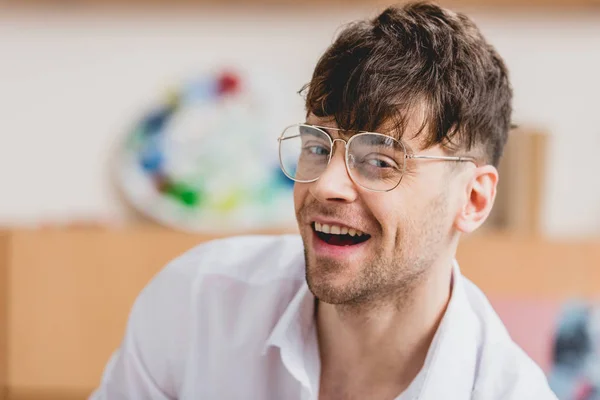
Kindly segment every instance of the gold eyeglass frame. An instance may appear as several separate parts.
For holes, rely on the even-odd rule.
[[[376,132],[363,131],[359,131],[347,140],[337,138],[333,140],[327,130],[338,131],[345,131],[340,128],[327,127],[302,123],[288,125],[278,138],[279,147],[278,151],[281,170],[287,177],[295,182],[302,183],[311,183],[316,181],[322,176],[322,172],[316,179],[306,180],[301,180],[291,177],[284,168],[281,152],[281,143],[283,140],[297,137],[298,136],[284,137],[284,133],[291,128],[304,126],[317,129],[329,138],[331,151],[328,156],[327,165],[328,167],[334,152],[334,145],[336,141],[343,142],[345,147],[345,155],[344,159],[346,170],[349,176],[354,183],[367,190],[375,192],[388,192],[395,189],[401,182],[405,172],[406,160],[415,159],[461,162],[472,162],[477,165],[477,161],[474,157],[466,156],[435,156],[414,154],[407,150],[407,146],[401,141],[388,135]],[[379,135],[394,141],[400,146],[404,154],[404,160],[400,177],[397,183],[391,189],[382,190],[372,189],[361,184],[354,177],[348,165],[348,160],[349,156],[348,151],[349,145],[354,138],[366,135]]]

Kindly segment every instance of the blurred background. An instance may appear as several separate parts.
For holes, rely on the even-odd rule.
[[[241,233],[295,232],[290,183],[279,171],[275,140],[284,127],[304,119],[303,101],[298,92],[309,80],[315,63],[344,23],[375,15],[390,3],[381,1],[291,0],[182,1],[125,0],[0,1],[0,349],[0,399],[84,399],[98,383],[106,361],[121,339],[129,309],[139,291],[168,260],[204,240]],[[514,122],[519,126],[512,134],[501,167],[501,184],[494,213],[482,231],[466,239],[457,256],[465,274],[485,291],[516,341],[544,369],[561,400],[600,399],[600,183],[597,164],[600,147],[600,0],[464,0],[439,3],[469,14],[508,63],[514,90]]]

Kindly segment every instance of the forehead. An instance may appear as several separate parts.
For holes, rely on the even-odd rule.
[[[306,120],[307,124],[325,128],[332,137],[344,137],[348,138],[358,133],[365,132],[365,131],[344,130],[339,127],[337,123],[333,118],[327,117],[318,117],[312,114],[309,114]],[[378,129],[377,131],[368,131],[384,134],[399,139],[398,135],[392,134],[395,132],[386,131]]]
[[[400,128],[390,121],[383,124],[375,130],[370,132],[380,133],[394,138],[404,143],[407,147],[415,150],[422,149],[424,145],[425,127],[422,118],[413,115],[405,119],[405,124]],[[348,138],[362,131],[352,131],[340,130],[337,123],[333,117],[319,117],[309,112],[306,119],[306,123],[310,125],[315,125],[333,129],[327,132],[334,137],[341,137]]]

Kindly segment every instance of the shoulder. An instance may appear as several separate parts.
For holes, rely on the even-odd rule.
[[[257,236],[241,236],[215,240],[200,244],[171,261],[158,273],[143,290],[138,297],[135,305],[152,303],[154,309],[158,302],[168,315],[171,308],[181,309],[181,305],[190,304],[190,300],[208,296],[208,291],[213,291],[220,286],[235,285],[241,289],[267,285],[279,280],[302,280],[304,276],[303,249],[301,240],[297,235]]]
[[[151,281],[137,299],[142,302],[158,301],[167,309],[176,307],[171,300],[179,298],[177,306],[194,314],[192,318],[197,318],[199,313],[204,314],[217,311],[233,314],[240,308],[247,307],[252,299],[257,299],[265,302],[282,300],[282,297],[291,296],[304,280],[304,253],[301,239],[298,235],[257,236],[241,236],[211,241],[197,246],[172,261]],[[216,308],[214,304],[218,301],[223,301]]]
[[[199,245],[189,250],[166,265],[156,276],[153,281],[165,281],[169,283],[179,282],[183,285],[190,285],[195,281],[211,275],[218,275],[247,281],[251,283],[263,279],[274,279],[289,276],[294,277],[299,273],[292,266],[297,264],[299,257],[303,255],[301,237],[293,235],[267,236],[256,235],[252,236],[239,236],[213,240]]]
[[[185,375],[186,361],[192,350],[199,351],[198,346],[202,344],[211,347],[213,353],[228,348],[225,344],[235,340],[246,341],[256,346],[262,342],[304,280],[304,257],[300,238],[292,235],[277,236],[245,236],[210,241],[197,246],[171,261],[150,281],[137,297],[130,313],[121,354],[126,354],[129,348],[134,348],[138,358],[156,380],[176,380],[163,385],[181,387]],[[261,310],[262,319],[257,325],[256,314],[247,310]]]
[[[556,396],[550,389],[546,376],[538,365],[534,363],[524,351],[513,342],[506,342],[490,343],[483,349],[473,393],[473,400],[491,400],[498,399],[514,400],[525,399],[556,400]]]
[[[124,337],[119,348],[110,360],[105,370],[102,387],[96,398],[113,398],[112,393],[129,393],[128,398],[151,398],[176,397],[183,387],[188,371],[198,371],[204,366],[235,359],[231,343],[247,343],[257,348],[264,342],[266,336],[303,280],[304,260],[300,238],[291,236],[251,236],[222,239],[204,243],[186,252],[169,263],[150,281],[137,297],[130,312]],[[256,310],[260,310],[260,319],[256,318]]]
[[[556,398],[550,389],[545,374],[541,369],[511,338],[509,333],[486,297],[480,289],[468,279],[463,277],[463,284],[467,297],[470,310],[474,315],[477,322],[478,352],[478,359],[473,391],[473,399],[480,400],[533,398],[543,400]]]
[[[304,275],[303,267],[303,253],[301,239],[295,235],[266,236],[240,236],[214,240],[203,243],[191,249],[174,259],[159,271],[142,291],[138,297],[136,303],[160,301],[165,307],[169,307],[172,299],[179,299],[195,295],[203,280],[209,279],[216,280],[222,278],[250,285],[254,285],[279,279],[303,279]]]

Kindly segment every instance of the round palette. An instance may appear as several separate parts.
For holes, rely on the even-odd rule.
[[[118,183],[128,201],[144,215],[162,224],[186,231],[209,232],[279,228],[293,224],[292,182],[280,171],[277,155],[277,132],[269,116],[278,113],[274,86],[266,87],[231,71],[220,71],[215,74],[188,82],[167,94],[159,104],[139,119],[120,148],[117,166]]]

